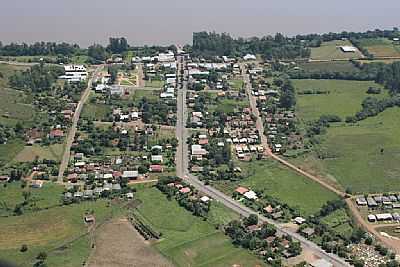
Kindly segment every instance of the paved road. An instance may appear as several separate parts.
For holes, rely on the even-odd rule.
[[[334,264],[335,267],[344,266],[351,266],[336,255],[325,252],[315,244],[296,233],[290,232],[279,224],[259,214],[236,201],[227,195],[210,186],[206,185],[195,176],[189,173],[188,166],[188,147],[186,143],[188,132],[185,126],[186,122],[186,95],[187,85],[185,81],[183,84],[183,88],[178,90],[177,105],[177,118],[176,135],[179,140],[176,157],[176,168],[178,176],[184,179],[200,191],[208,195],[215,200],[220,202],[227,207],[235,211],[239,214],[246,217],[251,214],[255,214],[259,216],[260,221],[269,223],[275,225],[279,232],[292,236],[295,239],[301,242],[303,248],[312,251],[314,255],[325,259]],[[179,62],[178,71],[183,67]],[[262,126],[261,119],[260,121],[260,126]],[[179,57],[177,61],[181,61]]]
[[[62,160],[59,169],[58,178],[58,182],[62,183],[64,174],[65,171],[68,166],[70,155],[70,150],[76,134],[78,121],[79,121],[80,115],[84,104],[87,100],[90,94],[91,89],[93,80],[99,73],[102,70],[103,66],[101,65],[96,68],[92,76],[93,77],[89,79],[87,87],[83,93],[75,111],[74,114],[71,128],[68,133],[67,138],[66,144]]]

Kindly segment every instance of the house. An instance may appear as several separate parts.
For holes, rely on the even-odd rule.
[[[136,170],[132,170],[134,171],[125,171],[122,173],[122,177],[124,178],[131,179],[136,179],[139,175],[138,171]]]
[[[256,60],[256,56],[252,54],[247,54],[242,58],[247,61],[250,60]]]
[[[163,156],[161,155],[151,155],[151,161],[154,162],[158,162],[162,163],[163,161]]]
[[[202,156],[207,154],[208,153],[206,149],[203,149],[201,145],[197,145],[195,144],[191,146],[191,154],[194,155],[202,155]]]
[[[313,228],[308,227],[303,229],[302,228],[301,233],[306,237],[312,237],[310,236],[314,235],[315,231]]]
[[[375,215],[377,220],[379,221],[383,221],[392,220],[393,218],[391,214],[389,213],[384,213],[380,214],[377,214]]]
[[[92,215],[87,215],[84,217],[84,221],[87,223],[91,223],[95,222],[95,217]]]
[[[207,196],[204,196],[200,198],[201,201],[205,203],[209,202],[210,200],[211,199]]]
[[[58,129],[54,129],[52,130],[51,130],[49,134],[49,138],[53,139],[58,138],[62,138],[64,136],[64,132],[62,130]]]
[[[250,190],[244,187],[241,187],[241,186],[237,188],[236,187],[235,192],[236,192],[242,195],[243,195]]]
[[[360,197],[356,199],[356,201],[357,205],[361,206],[365,206],[369,204],[368,203],[367,201],[364,197]]]
[[[126,195],[127,198],[129,199],[133,199],[134,195],[132,192],[128,192]]]
[[[149,169],[151,173],[152,172],[163,172],[163,166],[159,165],[150,165]]]
[[[184,194],[192,192],[190,191],[192,190],[188,187],[184,187],[180,189],[179,192]]]
[[[371,197],[367,197],[366,201],[367,200],[368,207],[377,207],[378,205],[376,201]]]
[[[305,219],[301,217],[296,217],[294,220],[295,223],[299,225],[300,225],[306,222],[306,219]]]
[[[367,216],[369,222],[375,222],[377,219],[375,215],[371,214],[369,214],[368,217]]]
[[[257,194],[253,191],[251,190],[243,194],[246,198],[250,200],[254,200],[258,199]]]

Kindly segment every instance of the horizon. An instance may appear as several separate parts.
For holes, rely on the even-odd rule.
[[[400,2],[393,0],[385,1],[385,5],[369,0],[365,1],[361,4],[339,0],[332,3],[327,3],[315,0],[300,3],[287,0],[274,1],[253,0],[252,5],[239,0],[221,0],[217,2],[207,0],[200,2],[189,2],[181,0],[175,0],[170,2],[117,0],[112,2],[101,0],[95,2],[91,0],[82,2],[77,0],[63,1],[40,0],[34,2],[30,1],[18,6],[13,2],[4,3],[0,12],[0,31],[1,41],[5,44],[13,42],[20,43],[31,43],[42,41],[77,43],[82,47],[86,47],[94,43],[107,44],[109,37],[125,37],[132,46],[184,44],[191,43],[193,32],[206,31],[225,32],[234,37],[247,37],[271,35],[279,32],[287,36],[302,34],[350,31],[359,32],[377,29],[391,29],[399,26],[397,11],[400,7]],[[360,12],[353,12],[356,8]]]

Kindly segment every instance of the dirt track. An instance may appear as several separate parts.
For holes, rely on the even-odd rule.
[[[150,266],[161,267],[169,267],[173,266],[171,263],[151,247],[149,243],[143,239],[129,222],[125,219],[116,219],[108,223],[107,223],[96,230],[95,241],[95,247],[90,257],[86,266],[91,267],[146,267]]]

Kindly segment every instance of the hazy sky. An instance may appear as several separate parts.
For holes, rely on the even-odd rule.
[[[382,28],[390,29],[395,26],[400,26],[400,0],[394,0],[235,0],[93,0],[2,0],[0,11],[0,39],[4,44],[12,41],[23,42],[31,42],[40,40],[76,42],[84,46],[94,43],[107,43],[109,36],[126,36],[130,44],[169,44],[176,43],[183,44],[191,41],[192,32],[204,30],[230,33],[234,36],[260,36],[277,32],[288,34],[337,31],[360,31],[369,29]]]

